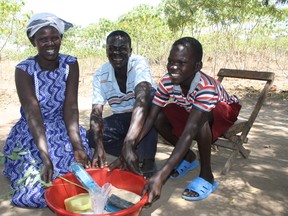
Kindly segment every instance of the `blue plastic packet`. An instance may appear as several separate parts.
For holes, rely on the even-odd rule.
[[[101,187],[97,184],[87,171],[86,171],[82,165],[78,163],[75,163],[71,165],[71,170],[72,172],[75,176],[88,191],[89,193],[92,204],[92,208],[95,214],[100,214],[104,212],[108,197],[112,186],[110,183],[106,183]]]
[[[71,165],[71,170],[72,172],[85,188],[90,192],[97,193],[101,193],[101,188],[87,172],[83,167],[82,165],[78,163],[75,163]]]

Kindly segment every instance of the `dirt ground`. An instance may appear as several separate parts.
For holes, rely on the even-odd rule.
[[[143,209],[141,215],[145,216],[188,215],[219,215],[223,216],[256,215],[277,215],[281,216],[288,215],[288,168],[287,164],[288,146],[288,117],[287,71],[281,71],[277,73],[273,88],[269,94],[248,136],[249,140],[245,147],[251,151],[249,158],[245,159],[239,155],[233,165],[229,173],[225,175],[220,174],[222,168],[228,155],[229,151],[222,149],[218,151],[213,151],[212,162],[212,166],[215,177],[219,184],[218,189],[204,201],[191,202],[181,199],[181,193],[189,182],[199,174],[199,168],[190,172],[185,176],[177,180],[168,180],[162,189],[161,197],[151,207]],[[0,152],[11,128],[19,118],[19,104],[14,84],[14,62],[7,68],[13,68],[6,71],[7,65],[0,65],[0,120],[1,124],[0,137]],[[9,181],[2,175],[3,165],[0,165],[0,215],[5,216],[12,216],[17,215],[28,216],[32,215],[37,216],[49,216],[55,215],[49,208],[41,209],[30,209],[18,208],[11,205],[7,196],[9,189]],[[79,98],[80,123],[87,127],[91,106],[90,86],[92,73],[86,73],[85,77],[81,77],[80,81]],[[243,107],[240,116],[245,117],[251,110],[259,84],[248,83],[248,88],[241,84],[237,83],[230,86],[233,89],[241,96]],[[170,155],[172,148],[164,143],[163,144],[160,139],[156,158],[157,166],[160,167]],[[197,147],[192,148],[197,152]]]

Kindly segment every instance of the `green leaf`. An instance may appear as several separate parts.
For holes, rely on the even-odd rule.
[[[28,170],[26,171],[23,177],[26,178],[31,175],[32,172],[33,174],[33,166],[29,166]]]
[[[14,152],[17,153],[19,152],[23,149],[21,148],[14,148],[13,150],[13,154]]]
[[[5,156],[1,151],[0,153],[0,165],[3,165],[5,160]]]
[[[28,186],[29,185],[32,178],[31,176],[27,176],[29,177],[27,179],[26,177],[25,186]]]
[[[47,183],[41,179],[39,180],[42,185],[46,188],[47,187],[49,187],[53,185],[51,182]]]
[[[23,184],[21,183],[23,182],[27,179],[23,177],[17,181],[16,184],[17,185]]]
[[[7,155],[6,157],[12,160],[17,160],[22,159],[18,156],[19,155],[14,153],[11,155]]]
[[[19,152],[18,155],[22,156],[28,154],[28,152]]]
[[[35,175],[31,183],[33,186],[36,186],[37,183],[40,182],[41,178],[40,174],[36,175]]]
[[[5,157],[0,157],[0,165],[3,165],[5,161]]]

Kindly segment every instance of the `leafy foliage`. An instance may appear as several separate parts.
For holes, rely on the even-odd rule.
[[[36,163],[28,164],[26,163],[25,168],[28,167],[28,169],[24,169],[24,166],[23,168],[24,176],[16,182],[16,185],[28,187],[32,187],[40,183],[42,187],[46,188],[52,186],[52,183],[48,183],[44,182],[41,178],[40,168],[36,165],[40,163],[36,161],[34,162]],[[5,158],[12,160],[25,160],[21,157],[27,154],[29,154],[29,150],[24,150],[24,152],[22,148],[15,147],[17,148],[14,148],[12,154],[10,155],[4,155],[1,151],[0,154],[0,165],[4,164]],[[86,188],[76,183],[72,182],[65,178],[60,176],[56,176],[68,182],[69,183],[86,190]],[[1,197],[11,196],[15,191],[11,190],[6,194],[2,195],[0,198],[1,200]],[[22,188],[21,187],[16,190],[21,190]]]
[[[169,29],[164,18],[163,18],[161,9],[152,7],[144,4],[139,6],[135,8],[130,12],[121,16],[118,21],[116,27],[125,31],[129,33],[132,39],[132,47],[134,47],[134,53],[144,55],[151,61],[155,62],[159,62],[167,52],[167,48],[171,45],[170,41],[173,41],[174,37],[172,32]]]
[[[29,164],[25,162],[23,165],[22,170],[24,174],[24,176],[16,182],[16,186],[20,186],[20,187],[14,190],[9,191],[8,194],[1,195],[4,196],[2,197],[11,196],[15,191],[16,190],[21,190],[23,186],[24,187],[32,187],[40,183],[44,188],[49,187],[53,184],[44,182],[41,178],[40,167],[37,166],[38,163],[35,160],[35,163]],[[23,150],[22,148],[16,147],[15,149],[14,147],[12,154],[10,155],[6,155],[0,152],[0,165],[5,163],[5,158],[6,158],[10,160],[26,160],[22,157],[24,156],[28,154],[29,154],[29,150]]]
[[[28,19],[28,14],[22,14],[21,11],[24,6],[24,1],[22,0],[0,0],[0,24],[1,22],[0,29],[0,54],[10,39],[16,41],[18,41],[15,39],[19,39],[19,38],[17,33],[22,31],[26,24]]]
[[[105,44],[105,39],[107,34],[115,28],[115,24],[109,20],[105,19],[100,19],[99,23],[94,24],[90,24],[90,25],[84,28],[77,26],[68,31],[65,35],[62,48],[67,50],[66,52],[79,57],[84,58],[91,56],[99,56],[104,58],[105,54],[103,51],[103,44]]]
[[[281,7],[276,3],[272,4],[269,0],[268,4],[257,0],[244,0],[240,1],[234,0],[220,0],[216,1],[212,0],[164,0],[164,12],[168,22],[169,27],[172,31],[177,32],[181,31],[183,35],[191,35],[199,39],[202,43],[206,51],[205,53],[209,58],[213,59],[216,67],[218,56],[226,56],[227,62],[233,61],[235,56],[241,53],[241,56],[248,56],[252,52],[261,50],[261,46],[267,42],[273,42],[268,47],[275,43],[272,38],[279,37],[287,37],[287,33],[288,14],[287,7]],[[246,64],[241,66],[245,68]]]
[[[86,27],[76,26],[65,33],[62,41],[61,52],[77,56],[79,58],[92,58],[102,62],[107,61],[105,48],[106,36],[112,31],[118,29],[126,31],[131,35],[133,52],[147,57],[151,63],[160,63],[165,62],[171,45],[177,38],[184,36],[192,36],[200,40],[205,50],[204,57],[208,59],[212,59],[216,68],[217,60],[220,56],[226,58],[226,62],[235,62],[235,59],[244,59],[248,56],[263,52],[263,48],[270,50],[277,48],[281,55],[285,55],[286,38],[288,34],[288,0],[240,0],[162,0],[161,4],[156,7],[143,4],[124,14],[117,20],[113,22],[107,19],[101,19],[97,22]],[[10,43],[14,45],[13,49],[7,47],[5,50],[6,56],[13,56],[14,59],[22,59],[28,56],[36,54],[36,49],[30,45],[27,39],[25,31],[23,27],[27,20],[28,15],[21,15],[21,9],[25,3],[25,0],[0,0],[1,5],[5,5],[5,13],[1,18],[6,27],[1,27],[0,34],[2,40],[9,35]],[[13,31],[11,31],[11,22],[9,20],[16,20],[22,25],[14,25]],[[280,44],[285,44],[285,48],[281,48]],[[240,67],[245,68],[245,63]],[[6,16],[10,18],[6,22]],[[235,64],[235,68],[240,66]],[[10,6],[15,4],[19,6]]]

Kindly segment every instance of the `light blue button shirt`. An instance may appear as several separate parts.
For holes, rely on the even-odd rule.
[[[145,81],[150,83],[155,90],[157,88],[153,79],[150,67],[146,58],[138,55],[131,55],[128,62],[128,67],[126,89],[126,93],[121,92],[116,79],[112,65],[108,62],[102,65],[95,73],[93,77],[93,89],[92,104],[106,105],[107,100],[112,110],[113,113],[117,113],[132,112],[135,101],[135,94],[134,90],[137,85],[141,82]]]

